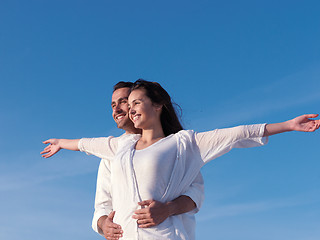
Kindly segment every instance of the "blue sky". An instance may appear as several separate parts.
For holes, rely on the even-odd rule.
[[[318,1],[133,1],[40,1],[2,0],[0,4],[0,104],[1,108],[0,127],[0,239],[12,240],[21,239],[79,239],[103,239],[91,229],[96,177],[99,159],[76,152],[62,151],[51,159],[42,159],[39,153],[44,147],[41,142],[48,138],[72,138],[120,135],[111,117],[110,100],[113,85],[120,80],[133,81],[139,78],[160,82],[183,109],[182,118],[185,128],[201,131],[244,124],[283,121],[305,113],[319,113],[320,95],[320,18]],[[197,239],[242,240],[316,240],[320,234],[320,190],[319,133],[286,133],[271,138],[267,146],[251,149],[236,149],[206,166],[202,171],[205,179],[206,197],[203,208],[197,215]]]

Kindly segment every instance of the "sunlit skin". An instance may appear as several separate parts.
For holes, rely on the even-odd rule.
[[[160,115],[162,110],[162,105],[153,104],[149,97],[146,96],[144,89],[138,89],[131,92],[128,99],[130,111],[129,112],[129,116],[131,120],[136,128],[142,128],[142,137],[138,141],[136,145],[136,149],[140,150],[145,148],[149,146],[159,140],[165,137],[162,127],[160,119]]]
[[[138,89],[133,91],[132,92],[129,96],[129,106],[130,110],[129,115],[130,119],[134,124],[135,128],[140,128],[145,130],[150,128],[154,128],[155,127],[153,126],[157,124],[155,121],[157,121],[160,126],[161,124],[159,120],[162,106],[157,105],[159,106],[154,105],[150,99],[146,95],[144,90],[142,89]]]
[[[265,131],[264,136],[269,136],[280,133],[290,131],[312,132],[316,131],[320,126],[320,119],[316,120],[310,118],[315,118],[319,116],[318,114],[305,114],[292,119],[285,122],[271,124],[267,124],[266,127]]]
[[[128,103],[128,97],[130,92],[130,88],[122,88],[115,90],[113,94],[112,95],[111,105],[112,109],[112,116],[117,125],[117,127],[126,131],[126,133],[139,133],[140,131],[135,128],[132,122],[129,118],[128,114],[129,110]]]

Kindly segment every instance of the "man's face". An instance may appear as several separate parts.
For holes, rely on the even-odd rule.
[[[112,114],[113,118],[117,125],[117,127],[126,131],[130,131],[134,128],[133,124],[129,118],[128,115],[128,110],[129,112],[128,105],[128,97],[130,93],[130,88],[120,88],[113,92],[112,97],[112,101],[111,105],[113,112]]]

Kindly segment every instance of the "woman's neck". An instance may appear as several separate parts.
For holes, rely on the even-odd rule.
[[[164,133],[163,132],[162,127],[158,128],[150,129],[143,129],[142,131],[142,135],[138,142],[137,141],[136,149],[139,150],[143,149],[151,145],[156,142],[165,137]]]

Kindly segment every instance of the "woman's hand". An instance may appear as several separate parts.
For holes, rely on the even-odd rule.
[[[290,124],[293,131],[294,131],[312,132],[318,129],[320,125],[320,120],[313,120],[309,118],[315,118],[319,115],[317,114],[307,114],[300,116],[288,121]]]
[[[264,136],[268,136],[289,131],[295,131],[312,132],[318,129],[320,125],[320,120],[313,120],[309,118],[314,118],[318,116],[318,114],[304,114],[306,115],[299,116],[291,120],[286,121],[286,122],[270,124],[267,124],[265,130]]]
[[[57,153],[60,149],[64,149],[76,151],[79,151],[78,144],[80,139],[49,139],[47,140],[42,143],[47,144],[49,143],[50,144],[46,147],[44,149],[40,154],[43,154],[42,157],[47,158],[51,157],[52,156]]]
[[[47,144],[49,143],[49,145],[45,147],[43,151],[39,154],[43,154],[42,157],[47,158],[51,157],[52,156],[58,152],[61,148],[60,144],[60,139],[49,139],[47,140],[42,143]]]

